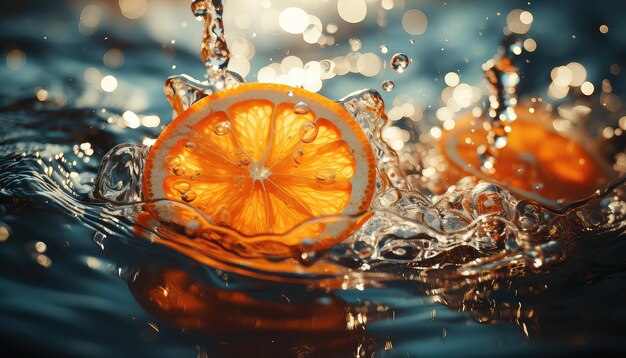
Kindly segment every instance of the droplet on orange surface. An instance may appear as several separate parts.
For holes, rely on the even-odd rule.
[[[374,157],[369,142],[354,119],[338,104],[319,95],[300,89],[281,85],[253,83],[220,92],[201,100],[174,120],[159,137],[149,152],[143,177],[144,199],[167,199],[189,203],[203,212],[217,224],[225,225],[246,236],[266,234],[285,234],[303,222],[317,217],[333,215],[358,215],[368,209],[374,191],[375,177]],[[323,238],[331,244],[344,238],[356,229],[354,220],[338,221],[331,223],[320,224],[299,234]],[[160,219],[183,225],[194,217],[169,208],[154,204],[153,214]],[[302,238],[292,232],[284,239],[294,244]],[[186,144],[192,139],[195,144],[191,151]]]

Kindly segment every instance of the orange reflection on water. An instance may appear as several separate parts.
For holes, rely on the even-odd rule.
[[[314,352],[316,356],[352,356],[368,339],[363,326],[355,324],[351,308],[341,299],[322,290],[311,290],[302,285],[281,285],[280,289],[269,282],[257,281],[254,288],[243,291],[235,282],[230,289],[227,285],[206,284],[196,279],[189,273],[181,269],[165,267],[142,267],[134,280],[129,283],[130,290],[142,307],[159,319],[181,328],[206,334],[210,337],[219,339],[223,353],[251,356],[283,355],[298,356],[303,353],[307,356]]]

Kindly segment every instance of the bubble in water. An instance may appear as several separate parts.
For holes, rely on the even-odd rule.
[[[390,65],[393,70],[399,73],[401,73],[405,71],[405,70],[408,66],[410,62],[409,58],[406,54],[402,53],[397,53],[391,58],[390,63]]]
[[[191,9],[194,15],[194,16],[198,17],[201,16],[205,16],[207,13],[206,1],[204,0],[194,0],[191,5]]]
[[[387,92],[389,92],[393,90],[395,86],[395,84],[393,81],[389,80],[385,80],[382,84],[382,89]]]
[[[334,169],[328,168],[323,168],[319,170],[316,173],[315,177],[318,183],[326,185],[331,185],[335,183],[336,173]]]
[[[542,190],[544,188],[544,184],[542,183],[535,183],[533,186],[534,189],[537,190]]]
[[[215,125],[214,130],[215,134],[222,136],[227,134],[230,133],[230,123],[227,121],[221,121]]]
[[[293,154],[294,161],[296,165],[300,165],[302,161],[304,153],[303,154],[302,148],[300,148],[299,146],[295,148]]]
[[[184,201],[189,202],[194,201],[197,196],[197,194],[193,191],[189,191],[182,195],[181,194],[181,199]]]
[[[413,39],[410,39],[409,42],[412,46],[415,42]]]
[[[191,141],[189,141],[185,143],[185,148],[188,149],[192,150],[196,148],[196,143]]]
[[[184,194],[190,190],[191,190],[191,184],[185,180],[178,180],[173,184],[173,188],[177,191],[182,194]]]
[[[294,112],[297,114],[306,114],[310,112],[310,109],[308,105],[304,102],[300,101],[294,107]]]
[[[291,89],[289,92],[288,90],[288,96],[291,97],[295,94],[294,93]]]
[[[300,135],[301,141],[305,143],[309,143],[313,142],[316,138],[318,133],[318,128],[317,124],[313,122],[307,121],[302,126],[300,130]]]
[[[381,45],[380,48],[381,53],[383,54],[387,54],[389,50],[387,46],[385,45]]]

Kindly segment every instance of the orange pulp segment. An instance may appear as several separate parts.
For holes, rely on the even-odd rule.
[[[375,188],[375,161],[369,142],[357,123],[340,105],[320,95],[301,89],[275,84],[250,83],[216,93],[199,101],[176,118],[161,134],[149,152],[143,176],[144,200],[165,198],[188,203],[210,217],[216,224],[228,226],[247,236],[266,234],[284,234],[302,222],[315,217],[335,215],[356,215],[368,210]],[[341,240],[357,228],[344,225],[322,225],[317,232],[306,235],[321,235]],[[160,219],[185,225],[191,218],[155,205],[152,213]]]
[[[448,184],[453,184],[464,176],[471,175],[503,185],[523,198],[533,200],[554,208],[572,201],[583,199],[610,181],[610,174],[600,158],[596,157],[580,143],[559,134],[550,129],[555,118],[537,108],[531,113],[528,107],[520,105],[518,109],[518,119],[510,125],[511,129],[506,146],[497,152],[493,173],[488,174],[481,171],[477,153],[478,146],[487,145],[487,132],[481,127],[477,128],[476,123],[482,123],[471,115],[459,118],[454,129],[444,132],[439,145],[448,165],[444,175]]]

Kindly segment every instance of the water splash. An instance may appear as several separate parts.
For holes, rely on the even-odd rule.
[[[508,37],[499,48],[495,57],[483,65],[484,73],[489,85],[489,108],[487,112],[489,120],[487,124],[489,148],[478,148],[478,153],[481,169],[490,174],[494,173],[493,163],[496,159],[498,150],[503,149],[507,144],[508,140],[509,124],[517,119],[515,108],[517,104],[517,86],[520,81],[519,70],[515,63],[518,57],[522,52],[522,43],[514,37]]]

